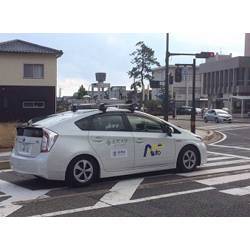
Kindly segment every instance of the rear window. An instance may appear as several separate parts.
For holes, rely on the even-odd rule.
[[[18,128],[17,129],[17,136],[33,137],[43,137],[43,130],[40,128],[27,127],[25,128],[20,127]]]

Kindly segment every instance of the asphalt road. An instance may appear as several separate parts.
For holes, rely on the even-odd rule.
[[[139,175],[105,179],[88,187],[74,189],[65,187],[64,183],[41,180],[31,176],[18,174],[8,170],[0,172],[0,216],[7,216],[167,216],[171,217],[178,216],[250,216],[250,149],[249,145],[250,139],[250,124],[219,124],[207,123],[201,127],[220,131],[224,134],[221,142],[208,146],[208,163],[196,171],[186,174],[179,174],[175,170]]]

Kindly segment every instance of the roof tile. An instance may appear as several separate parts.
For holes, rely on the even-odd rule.
[[[53,54],[59,57],[63,54],[62,50],[58,50],[43,46],[25,41],[16,39],[17,40],[13,40],[0,43],[0,53],[24,53],[43,54]]]

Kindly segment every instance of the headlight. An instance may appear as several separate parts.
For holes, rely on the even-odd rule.
[[[196,138],[202,141],[203,140],[201,136],[197,135],[195,135]]]

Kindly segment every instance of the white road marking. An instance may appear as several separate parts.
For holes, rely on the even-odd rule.
[[[235,158],[243,159],[250,160],[250,157],[236,155],[225,153],[221,153],[210,151],[208,151],[206,152],[210,154],[211,153],[215,155],[227,156],[231,156]]]
[[[182,173],[177,175],[188,177],[192,177],[204,175],[211,174],[222,173],[226,172],[230,172],[242,170],[246,170],[250,169],[250,165],[242,165],[240,166],[236,166],[223,168],[209,169],[202,170],[202,167],[201,170],[187,173]]]
[[[196,182],[206,185],[210,186],[223,184],[233,182],[249,179],[250,179],[250,173],[244,173],[242,174],[233,175],[227,176],[217,177],[205,179],[200,180],[196,180]]]
[[[3,195],[0,195],[0,198],[7,197],[9,196],[5,194],[1,194]]]
[[[242,163],[246,163],[250,162],[250,159],[246,160],[247,159],[239,159],[235,160],[227,161],[217,162],[207,163],[202,166],[207,168],[208,167],[220,166],[229,165]]]
[[[250,127],[250,125],[248,124],[221,124],[217,125],[211,125],[200,127],[197,128],[207,129],[211,129],[214,130],[219,129],[230,128],[234,129],[235,128],[243,128]]]
[[[220,157],[212,157],[207,159],[208,162],[217,161],[229,159],[233,159],[235,157],[229,156],[220,156],[222,157],[218,156]]]
[[[221,190],[220,192],[233,195],[240,196],[249,195],[250,193],[250,186],[246,186],[246,187],[233,188],[231,189]]]
[[[223,132],[231,131],[242,130],[248,128],[248,126],[243,127],[231,128],[223,128],[219,130]]]
[[[22,187],[11,183],[6,181],[0,180],[0,191],[11,197],[1,202],[0,203],[0,216],[7,216],[17,210],[23,206],[13,204],[13,202],[30,200],[39,198],[39,197],[44,195],[50,191],[50,189],[38,190],[33,191]]]
[[[139,178],[137,179],[127,180],[121,181],[117,183],[110,189],[108,193],[103,196],[100,200],[100,202],[105,203],[110,205],[114,205],[120,202],[125,202],[131,199],[136,190],[139,186],[143,180],[143,178]],[[98,203],[95,205],[99,205]]]
[[[213,143],[208,144],[210,145],[215,145],[224,141],[227,139],[227,135],[219,131],[216,131],[222,135],[222,138],[220,140]]]
[[[13,170],[11,169],[3,169],[5,170],[0,170],[0,173],[4,172],[2,173],[7,172],[13,172]]]
[[[227,145],[218,145],[212,144],[214,145],[210,144],[210,146],[218,147],[225,148],[236,149],[241,150],[245,150],[250,151],[250,148],[236,146],[231,145],[233,146],[229,145],[231,146]]]
[[[171,197],[182,195],[195,193],[208,191],[216,189],[213,187],[207,187],[205,188],[196,189],[184,191],[172,193],[159,195],[142,198],[124,201],[117,202],[117,203],[113,205],[123,205],[127,204],[138,203],[147,201],[154,200]],[[99,209],[102,208],[106,207],[110,207],[112,206],[105,203],[98,202],[97,204],[99,204],[98,206],[96,205],[92,206],[66,210],[53,212],[51,213],[47,213],[39,215],[35,215],[35,217],[38,216],[45,216],[47,217],[52,216],[56,216],[69,214],[86,211]]]

